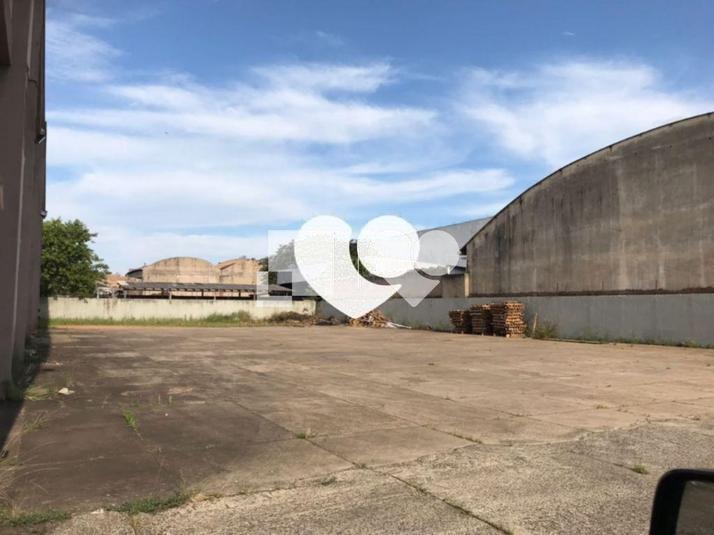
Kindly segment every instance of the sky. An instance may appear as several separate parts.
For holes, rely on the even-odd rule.
[[[96,234],[94,248],[117,273],[170,256],[195,256],[215,261],[242,256],[266,257],[269,231],[297,229],[311,216],[341,216],[356,232],[373,217],[396,214],[422,229],[493,215],[530,185],[579,157],[643,130],[714,109],[713,31],[714,3],[707,0],[602,2],[357,1],[181,0],[48,0],[47,26],[48,216],[83,220]]]

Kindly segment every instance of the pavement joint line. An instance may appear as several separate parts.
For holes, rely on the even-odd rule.
[[[385,472],[361,463],[357,463],[342,455],[333,452],[319,444],[315,444],[311,439],[305,439],[317,447],[348,462],[354,466],[354,469],[361,470],[365,470],[381,476],[391,478],[421,493],[439,501],[454,509],[460,513],[465,514],[479,521],[487,524],[502,533],[511,535],[511,531],[488,520],[480,517],[468,509],[459,505],[452,503],[448,500],[437,495],[420,486],[411,483],[389,472]],[[453,448],[451,451],[467,447],[471,447],[474,445],[470,444],[459,448]],[[393,463],[386,466],[399,466],[399,464],[407,464],[406,463]],[[431,454],[427,454],[418,458],[429,456]]]
[[[453,503],[449,500],[438,495],[421,486],[412,483],[406,480],[388,472],[385,473],[374,470],[373,471],[385,475],[411,488],[422,494],[426,495],[443,503],[461,514],[464,514],[490,526],[503,534],[512,535],[512,531],[483,517],[478,515],[466,507]]]
[[[624,464],[615,462],[599,456],[582,452],[567,449],[566,452],[573,455],[586,458],[606,465],[624,469],[631,471],[630,467]],[[612,430],[603,430],[601,431],[592,431],[588,432],[588,435],[599,435],[614,431]],[[646,426],[647,424],[642,425],[626,428],[629,430],[637,429]],[[579,441],[573,440],[562,444],[574,444]]]
[[[317,391],[322,395],[362,408],[378,412],[386,416],[402,420],[416,426],[421,427],[453,436],[476,443],[480,443],[474,440],[432,427],[428,424],[424,424],[374,408],[337,396]],[[545,421],[531,416],[520,415],[489,407],[484,407],[489,410],[512,417],[526,418],[550,425],[554,425],[572,430],[576,430],[587,431],[587,430],[554,422]],[[370,380],[366,382],[385,387],[392,387],[396,386],[407,389],[411,392],[416,392],[402,386]],[[241,366],[237,368],[270,378],[270,372],[260,372],[247,369]],[[309,393],[313,393],[309,390],[306,390],[297,383],[280,379],[285,383],[302,389]],[[444,400],[444,398],[437,396],[416,391],[420,394],[439,400]],[[334,372],[338,375],[341,375],[353,378],[358,376],[343,372]],[[449,399],[448,401],[459,403],[458,401]],[[589,409],[577,409],[572,412],[580,410],[591,410]],[[315,366],[309,366],[310,369],[315,369]]]

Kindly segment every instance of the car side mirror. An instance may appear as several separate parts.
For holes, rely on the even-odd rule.
[[[651,518],[650,535],[711,535],[714,531],[714,471],[700,470],[677,469],[666,473],[660,480],[657,486]]]

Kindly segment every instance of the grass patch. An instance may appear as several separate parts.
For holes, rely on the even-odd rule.
[[[535,339],[544,339],[565,342],[571,342],[601,344],[651,345],[703,349],[714,349],[714,345],[700,344],[689,340],[681,342],[667,340],[611,337],[595,335],[587,333],[573,337],[564,338],[559,336],[555,325],[547,323],[538,323],[535,328],[531,330],[530,336]]]
[[[53,510],[29,512],[17,512],[6,509],[0,509],[0,526],[7,527],[19,527],[35,525],[49,522],[53,522],[66,520],[71,517],[68,512]]]
[[[638,474],[640,474],[644,475],[649,474],[649,472],[645,465],[641,464],[636,464],[628,468],[630,469],[630,470]]]
[[[26,388],[19,386],[12,381],[6,381],[3,383],[4,397],[5,400],[13,402],[21,402],[25,400],[32,401],[44,400],[54,398],[56,391],[52,386],[46,385],[31,385]]]
[[[573,338],[557,338],[558,341],[569,342],[580,342],[598,344],[616,344],[639,345],[653,345],[671,347],[691,348],[698,349],[714,349],[714,345],[700,344],[691,341],[679,342],[664,340],[659,340],[632,338],[620,338],[614,337],[610,338],[602,336],[583,335]]]
[[[23,428],[23,432],[27,433],[35,431],[43,428],[47,424],[48,420],[47,413],[43,412],[39,412],[41,413],[35,414],[33,418],[24,423]]]
[[[298,322],[305,323],[310,322],[315,318],[311,315],[303,314],[293,311],[285,311],[273,314],[267,321],[269,323],[287,323]]]
[[[32,401],[44,400],[53,398],[56,393],[54,388],[48,385],[31,385],[23,392],[23,396],[25,400]]]
[[[308,439],[313,437],[316,436],[309,428],[305,431],[295,433],[295,437],[299,439]]]
[[[139,434],[138,423],[135,415],[132,411],[128,409],[124,409],[122,412],[122,416],[124,420],[128,427],[132,429],[135,433]]]
[[[553,339],[558,337],[557,328],[554,324],[546,322],[540,322],[533,328],[531,334],[532,338],[537,339]]]
[[[177,492],[174,494],[165,498],[154,497],[144,498],[126,502],[114,510],[118,512],[126,513],[132,515],[143,513],[151,514],[182,506],[191,499],[191,494],[186,492]]]
[[[100,318],[70,319],[57,318],[49,320],[48,327],[76,326],[140,326],[153,327],[157,326],[176,327],[229,327],[264,326],[284,324],[293,325],[297,323],[304,324],[311,323],[314,317],[310,315],[297,313],[292,311],[279,312],[267,319],[260,320],[253,318],[248,311],[241,311],[230,314],[213,314],[201,319],[162,319],[158,318],[136,319],[125,319],[117,320]]]
[[[212,314],[203,320],[207,323],[249,323],[253,322],[253,319],[249,312],[245,311],[240,311],[230,314]]]
[[[156,318],[142,319],[125,319],[117,320],[98,318],[76,319],[58,319],[50,320],[49,327],[76,326],[137,326],[154,327],[158,326],[169,327],[216,327],[239,326],[252,326],[260,324],[259,322],[243,319],[241,314],[231,314],[229,315],[217,314],[212,315],[201,319],[160,319]]]

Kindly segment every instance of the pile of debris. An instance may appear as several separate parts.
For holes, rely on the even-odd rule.
[[[393,324],[388,320],[386,316],[378,310],[374,310],[358,318],[349,320],[349,325],[352,326],[375,327],[380,328],[393,326]]]
[[[449,311],[449,316],[454,327],[454,333],[471,333],[481,335],[494,335],[510,337],[520,337],[525,335],[527,327],[525,319],[525,304],[514,301],[475,305],[471,306],[469,310],[455,310]]]
[[[525,335],[527,325],[524,318],[525,304],[513,301],[506,301],[508,302],[492,304],[491,309],[493,328],[494,334],[507,337],[520,337]]]
[[[455,310],[449,311],[449,316],[454,327],[454,331],[457,333],[465,333],[470,334],[472,330],[471,314],[470,310],[466,309],[467,310]]]
[[[470,310],[471,316],[472,330],[473,334],[482,335],[493,335],[493,328],[491,308],[491,304],[482,304],[480,305],[473,305]]]
[[[293,311],[285,311],[274,314],[267,321],[270,323],[286,326],[308,326],[316,324],[317,318],[313,315],[303,314]]]

